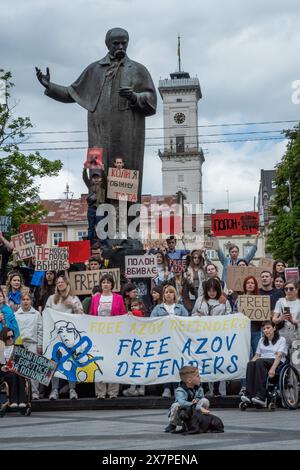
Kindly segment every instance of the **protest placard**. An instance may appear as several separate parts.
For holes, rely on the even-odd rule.
[[[136,202],[139,182],[139,171],[126,169],[108,168],[107,189],[107,198],[119,200],[126,200],[130,202]]]
[[[20,233],[11,237],[11,242],[13,246],[15,253],[15,260],[18,261],[25,259],[30,258],[35,256],[35,249],[36,245],[33,231],[31,230],[27,232]]]
[[[97,382],[135,384],[159,384],[179,381],[179,371],[183,366],[192,364],[198,369],[203,381],[210,382],[221,380],[231,380],[245,377],[250,351],[250,320],[242,313],[219,316],[197,317],[179,317],[175,315],[168,315],[164,317],[140,318],[130,315],[110,316],[106,317],[86,315],[72,315],[47,308],[43,314],[43,332],[45,356],[59,363],[55,375],[66,380],[81,382]]]
[[[50,270],[57,271],[63,271],[68,269],[69,265],[68,248],[66,247],[36,247],[36,263],[35,267],[36,271],[46,271]]]
[[[12,219],[10,216],[0,216],[0,232],[7,233],[11,229],[11,225]]]
[[[212,230],[215,236],[229,236],[236,235],[257,234],[259,227],[259,216],[258,212],[244,212],[242,213],[219,213],[211,215]]]
[[[101,277],[105,274],[111,274],[114,280],[114,287],[113,291],[118,292],[120,291],[120,268],[115,268],[113,269],[109,269],[97,270],[70,272],[69,277],[72,293],[75,295],[91,295],[92,290],[95,286],[99,286]]]
[[[36,245],[45,245],[47,244],[48,232],[48,224],[25,224],[25,223],[20,225],[20,233],[32,230],[34,234]]]
[[[57,365],[58,364],[54,361],[46,358],[46,357],[39,355],[27,350],[23,347],[19,346],[14,346],[12,357],[13,369],[14,372],[24,377],[37,381],[43,385],[48,386],[55,372]]]
[[[264,271],[264,268],[257,266],[232,266],[228,266],[227,273],[227,281],[226,279],[227,288],[231,290],[236,291],[243,292],[243,283],[245,278],[249,276],[255,277],[258,283],[259,287],[261,286],[261,282],[260,277],[261,272]]]
[[[297,267],[288,267],[290,268],[285,268],[285,276],[286,282],[291,281],[299,282],[299,268]]]
[[[142,255],[138,256],[136,255],[134,256],[125,256],[125,276],[129,278],[144,278],[155,277],[157,274],[157,259],[156,255]]]
[[[168,261],[169,267],[169,271],[173,272],[174,273],[181,273],[186,272],[187,268],[187,263],[185,259],[181,259],[177,260],[173,259],[169,259]]]
[[[247,316],[250,320],[257,321],[263,321],[270,320],[271,316],[270,297],[267,295],[238,295],[238,311],[243,314]]]
[[[274,261],[272,259],[268,258],[261,258],[259,262],[259,267],[261,267],[265,270],[270,271],[272,274],[273,272],[273,265]]]
[[[102,162],[103,158],[103,150],[104,149],[95,147],[96,148],[88,148],[87,155],[86,164],[85,162],[85,167],[90,169],[91,170],[101,167]]]
[[[205,237],[204,242],[204,248],[210,250],[217,250],[218,246],[218,240],[216,238],[212,237]]]
[[[68,247],[69,253],[69,262],[70,264],[77,263],[82,263],[86,261],[90,258],[90,240],[84,240],[80,241],[63,241],[59,242],[58,246],[61,247]]]

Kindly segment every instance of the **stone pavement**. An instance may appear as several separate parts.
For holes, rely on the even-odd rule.
[[[0,419],[0,440],[2,448],[9,450],[15,449],[28,450],[54,449],[59,450],[73,449],[90,450],[118,450],[122,449],[135,450],[171,450],[183,451],[187,450],[242,449],[250,450],[277,449],[300,449],[300,410],[292,411],[279,409],[273,412],[262,410],[249,410],[242,412],[236,409],[217,409],[216,414],[221,417],[225,425],[225,434],[205,434],[189,436],[176,435],[164,433],[163,430],[167,423],[166,410],[114,410],[35,412],[29,417],[24,417],[12,412]]]

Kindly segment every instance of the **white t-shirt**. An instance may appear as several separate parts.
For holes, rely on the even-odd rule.
[[[168,313],[170,315],[174,315],[175,313],[175,305],[177,304],[168,305],[164,303],[164,307]]]
[[[275,359],[276,353],[281,352],[285,354],[283,355],[287,355],[288,351],[287,345],[286,341],[284,337],[280,337],[274,345],[270,340],[268,346],[265,346],[263,342],[263,338],[260,339],[258,345],[256,352],[256,353],[260,355],[261,358],[266,358]],[[282,357],[281,361],[283,362],[285,361],[285,357]]]
[[[110,316],[111,314],[111,310],[113,298],[113,294],[106,296],[105,295],[101,295],[98,308],[98,316]]]

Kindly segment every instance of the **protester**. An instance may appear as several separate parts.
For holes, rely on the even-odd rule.
[[[6,239],[1,231],[0,232],[0,285],[5,285],[7,278],[7,267],[9,259],[10,256],[13,250],[13,244]]]
[[[220,283],[217,279],[211,278],[205,282],[203,295],[197,299],[194,307],[192,313],[193,316],[207,316],[224,315],[232,313],[231,307],[227,299],[222,295],[222,291]]]
[[[193,286],[193,290],[196,292],[194,296],[190,291],[189,296],[193,307],[195,303],[196,298],[203,295],[203,283],[206,279],[206,275],[204,265],[205,260],[203,256],[203,250],[193,250],[191,253],[191,260],[186,272],[186,278],[189,284]]]
[[[82,300],[82,304],[84,311],[85,314],[90,314],[91,303],[94,296],[95,295],[101,292],[100,286],[96,285],[98,286],[94,286],[92,290],[92,294],[89,296],[85,297],[83,301]]]
[[[163,287],[161,286],[157,286],[152,289],[151,294],[153,301],[151,306],[149,310],[150,315],[151,313],[155,307],[163,302]]]
[[[87,199],[88,209],[87,213],[88,225],[88,239],[92,242],[96,237],[95,227],[102,218],[101,216],[97,216],[97,209],[99,205],[105,202],[106,194],[106,188],[107,184],[105,175],[104,168],[93,169],[90,177],[88,177],[86,164],[85,164],[82,176],[84,182],[88,188],[89,192]]]
[[[127,312],[131,311],[131,302],[138,299],[138,291],[135,284],[134,284],[130,282],[126,284],[125,285],[122,290],[123,292],[123,298],[125,307]],[[143,311],[145,311],[144,307],[143,306]]]
[[[124,304],[122,296],[113,292],[114,284],[114,278],[109,274],[104,274],[100,280],[100,285],[101,293],[94,295],[91,303],[90,314],[96,316],[117,316],[126,314],[126,310]],[[119,383],[113,383],[95,382],[95,394],[98,399],[104,399],[107,393],[109,398],[117,398],[119,391]]]
[[[281,297],[284,297],[284,286],[285,282],[282,276],[281,275],[277,275],[274,279],[273,284],[273,288],[274,288],[280,291]]]
[[[190,250],[184,249],[185,250],[177,249],[176,248],[176,244],[177,242],[175,236],[171,236],[166,240],[167,244],[167,248],[166,255],[169,260],[180,260],[186,255],[190,253]]]
[[[225,282],[220,279],[219,275],[218,268],[215,264],[211,263],[209,263],[205,266],[205,270],[207,278],[209,279],[213,278],[218,280],[220,283],[222,290],[224,290]],[[204,289],[204,284],[203,287]]]
[[[259,290],[259,295],[267,295],[270,297],[270,301],[271,311],[274,311],[275,306],[277,301],[282,295],[282,293],[277,289],[273,288],[273,280],[271,272],[267,270],[263,270],[260,275],[261,283],[261,287]]]
[[[40,313],[42,313],[46,305],[48,298],[55,293],[56,277],[56,272],[54,271],[48,270],[45,274],[42,284],[37,294],[37,309],[38,309]]]
[[[180,408],[189,408],[195,405],[197,410],[204,414],[209,414],[209,401],[204,396],[203,390],[200,384],[201,380],[198,368],[191,366],[184,366],[179,371],[181,381],[175,391],[175,401],[171,406],[169,413],[169,425],[165,428],[165,432],[172,433],[176,432],[176,426],[182,424],[179,415]]]
[[[15,314],[11,307],[6,304],[5,301],[5,297],[3,292],[1,288],[0,289],[0,333],[4,327],[6,327],[12,329],[14,333],[16,340],[19,336],[19,329],[17,321],[15,317]]]
[[[239,259],[239,261],[235,264],[238,266],[246,267],[250,264],[244,259]]]
[[[48,299],[46,304],[45,309],[50,308],[54,310],[66,313],[79,314],[83,314],[83,308],[81,302],[77,296],[73,296],[71,292],[71,288],[69,280],[64,276],[58,276],[56,283],[55,294],[51,295]],[[52,384],[52,389],[51,393],[49,397],[50,400],[57,400],[59,396],[59,378],[53,377],[51,382]],[[78,397],[76,390],[76,382],[69,381],[69,399],[77,399]]]
[[[24,284],[22,276],[17,272],[13,271],[15,272],[10,273],[7,280],[6,289],[6,303],[11,307],[14,312],[16,312],[20,306],[21,302],[21,295],[22,291],[24,288]]]
[[[26,385],[25,378],[15,373],[11,369],[12,364],[11,362],[11,358],[13,351],[14,346],[15,336],[14,330],[5,326],[0,333],[0,347],[4,342],[4,355],[5,363],[0,365],[0,378],[7,382],[9,389],[9,396],[10,408],[26,408],[26,391],[25,387]]]
[[[274,280],[277,276],[283,277],[281,278],[285,281],[285,269],[287,266],[285,262],[285,261],[278,259],[274,261],[273,266],[273,271],[272,275]]]
[[[163,293],[163,302],[157,305],[152,311],[150,317],[162,317],[170,315],[183,316],[188,316],[188,312],[183,305],[177,303],[176,289],[172,286],[165,286]],[[165,398],[169,398],[173,395],[171,390],[175,388],[176,384],[172,383],[163,384],[163,392],[162,396]]]
[[[43,327],[41,314],[32,307],[32,300],[29,293],[23,293],[21,296],[21,306],[15,314],[16,320],[17,320],[20,332],[20,337],[22,341],[22,345],[28,350],[36,354],[42,354],[43,338]],[[39,400],[39,384],[37,381],[31,380],[32,390],[32,400]]]
[[[277,326],[280,330],[279,331],[281,336],[285,338],[289,347],[291,346],[293,341],[300,339],[300,301],[298,297],[298,284],[294,281],[287,281],[284,285],[285,298],[281,298],[278,300],[274,309],[273,321]]]
[[[253,358],[247,365],[246,380],[246,392],[241,398],[242,402],[247,403],[253,403],[262,407],[266,407],[266,377],[273,378],[278,367],[284,363],[287,353],[287,344],[285,338],[281,337],[280,336],[275,324],[271,321],[266,321],[262,323],[263,332],[263,336],[259,341],[255,356]]]
[[[168,260],[166,256],[163,252],[160,251],[156,253],[157,263],[157,276],[153,278],[153,285],[159,286],[168,284],[174,276],[175,275],[171,272],[169,270]]]

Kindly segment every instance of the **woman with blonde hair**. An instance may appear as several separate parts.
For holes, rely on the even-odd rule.
[[[45,309],[50,308],[54,310],[66,313],[78,314],[82,314],[84,313],[82,305],[78,297],[72,295],[71,290],[70,282],[65,276],[61,275],[62,276],[58,276],[56,283],[55,293],[49,297],[46,304]],[[52,389],[51,393],[49,397],[50,400],[57,400],[59,396],[59,378],[53,377],[51,382],[52,384]],[[77,383],[69,381],[69,395],[70,399],[77,399],[78,397],[75,388]]]

